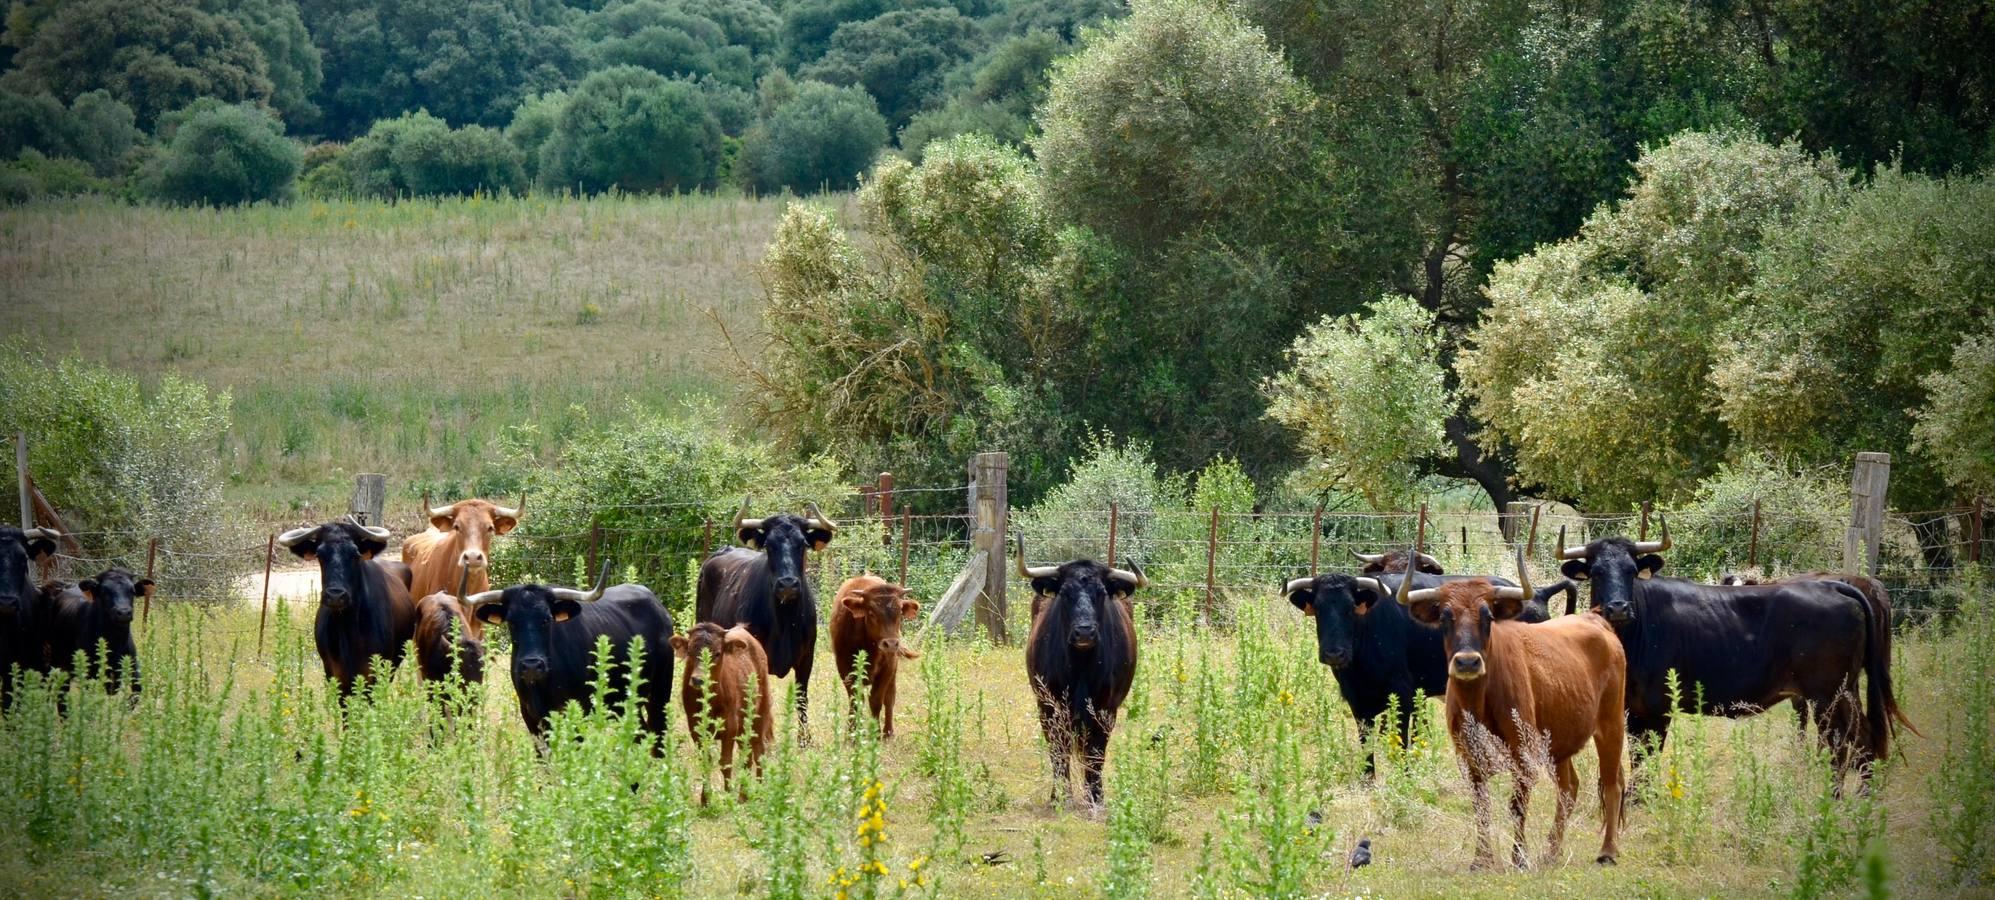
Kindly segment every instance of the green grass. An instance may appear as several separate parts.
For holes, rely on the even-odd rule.
[[[483,477],[497,438],[510,426],[532,423],[531,448],[543,452],[586,411],[600,415],[632,400],[658,406],[730,390],[722,328],[742,339],[757,329],[762,295],[755,270],[787,200],[702,195],[683,197],[460,199],[396,203],[310,203],[223,211],[149,208],[94,201],[55,203],[0,210],[0,330],[54,353],[72,353],[144,376],[173,372],[233,391],[237,402],[235,435],[224,448],[236,497],[270,513],[341,500],[355,471],[386,472],[398,490],[422,483],[469,484]]]
[[[78,693],[61,719],[46,695],[30,693],[0,727],[0,880],[10,896],[129,893],[760,896],[801,885],[801,896],[831,896],[842,865],[854,896],[1083,896],[1257,896],[1266,892],[1374,896],[1784,896],[1805,883],[1847,895],[1873,870],[1900,896],[1957,896],[1975,891],[1956,882],[1933,822],[1987,836],[1991,823],[1931,816],[1936,804],[1953,804],[1946,768],[1976,762],[1955,752],[1965,737],[1992,726],[1987,710],[1962,710],[1956,677],[1976,642],[1995,637],[1985,616],[1947,635],[1910,633],[1898,644],[1900,698],[1927,738],[1909,737],[1876,797],[1829,794],[1821,758],[1796,738],[1787,710],[1745,721],[1705,720],[1671,763],[1691,772],[1630,809],[1618,867],[1591,864],[1600,837],[1590,751],[1580,757],[1582,792],[1563,858],[1528,872],[1471,873],[1467,788],[1435,714],[1411,746],[1388,751],[1376,783],[1361,783],[1353,727],[1299,615],[1273,602],[1244,609],[1239,632],[1145,630],[1137,685],[1110,747],[1110,821],[1048,806],[1045,761],[1018,648],[925,640],[922,664],[903,668],[895,740],[846,733],[827,649],[820,646],[811,746],[796,748],[789,709],[779,698],[779,748],[744,805],[719,791],[705,810],[694,799],[712,764],[691,746],[676,702],[664,761],[634,748],[628,721],[602,714],[568,719],[550,757],[537,757],[518,720],[503,659],[458,717],[443,717],[403,671],[341,725],[309,644],[308,606],[276,615],[269,651],[256,654],[255,613],[160,605],[140,637],[149,682],[135,705]],[[1529,815],[1533,862],[1543,851],[1553,792],[1541,786]],[[1347,873],[1339,861],[1361,834],[1373,838],[1375,865]],[[884,811],[861,842],[865,788],[877,779]],[[876,862],[890,874],[854,881],[852,872]],[[926,883],[899,887],[915,862]]]

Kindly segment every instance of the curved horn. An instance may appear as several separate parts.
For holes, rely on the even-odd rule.
[[[1666,551],[1673,545],[1667,527],[1666,518],[1658,514],[1661,536],[1659,541],[1639,541],[1634,544],[1636,553],[1660,553]]]
[[[1440,588],[1426,588],[1409,591],[1403,590],[1407,581],[1402,581],[1402,590],[1397,599],[1400,604],[1409,606],[1415,603],[1433,601],[1439,597]]]
[[[1525,561],[1524,547],[1519,544],[1514,547],[1518,587],[1495,586],[1496,596],[1517,599],[1530,600],[1535,596]]]
[[[465,602],[470,571],[469,567],[461,567],[460,583],[455,594],[456,599],[461,603]]]
[[[1378,579],[1369,577],[1359,577],[1353,580],[1356,587],[1369,589],[1374,593],[1383,596],[1386,592],[1382,584]]]
[[[1029,581],[1036,578],[1049,577],[1057,573],[1058,566],[1027,567],[1025,563],[1025,552],[1023,542],[1022,533],[1015,533],[1014,537],[1016,548],[1016,569],[1018,574]]]
[[[46,527],[23,528],[22,532],[24,539],[29,540],[43,539],[54,540],[61,538],[62,534],[58,529]]]
[[[760,528],[763,522],[762,518],[748,519],[747,515],[750,504],[750,495],[744,495],[743,503],[735,518],[734,528],[737,532],[745,528]]]
[[[835,533],[837,527],[836,523],[823,516],[815,502],[806,503],[807,517],[807,523]]]
[[[592,592],[565,588],[551,588],[551,592],[559,599],[570,600],[581,602],[593,602],[599,600],[604,592],[606,582],[611,566],[611,562],[605,561],[602,566],[598,579]]]
[[[1383,561],[1386,555],[1385,553],[1368,554],[1353,550],[1351,552],[1354,557],[1367,564],[1377,564]]]
[[[428,511],[431,518],[442,517],[452,517],[459,503],[455,502],[438,507],[431,507]]]
[[[1143,574],[1139,566],[1125,557],[1125,564],[1130,568],[1126,569],[1111,568],[1109,578],[1119,578],[1131,582],[1135,588],[1142,588],[1148,584],[1147,578]]]
[[[1394,598],[1402,605],[1409,605],[1414,599],[1410,592],[1410,583],[1413,579],[1414,571],[1408,571],[1403,573]]]
[[[463,602],[473,611],[482,606],[498,602],[502,599],[503,589],[494,589],[477,593],[463,598]]]
[[[385,541],[391,537],[391,533],[388,528],[360,525],[359,527],[370,536],[376,539]]]
[[[526,493],[522,491],[519,506],[510,508],[494,505],[494,512],[496,516],[510,518],[517,520],[520,516],[525,506],[526,500]]]
[[[292,547],[311,534],[318,530],[318,526],[308,526],[287,531],[278,536],[277,540],[278,544],[287,548]]]
[[[1281,593],[1285,596],[1308,587],[1313,584],[1314,578],[1308,577],[1290,579],[1284,586]]]

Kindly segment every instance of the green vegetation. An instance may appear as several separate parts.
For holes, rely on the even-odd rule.
[[[1110,895],[1258,895],[1261,891],[1472,896],[1551,890],[1598,896],[1847,893],[1870,871],[1900,897],[1955,893],[1988,876],[1986,792],[1967,788],[1989,770],[1988,679],[1988,616],[1980,601],[1948,631],[1916,632],[1899,645],[1901,700],[1924,731],[1874,793],[1829,791],[1826,764],[1783,715],[1684,723],[1641,804],[1629,805],[1618,867],[1590,863],[1598,831],[1590,753],[1579,762],[1582,793],[1563,860],[1517,875],[1469,874],[1467,791],[1430,699],[1411,746],[1386,748],[1374,786],[1359,786],[1356,735],[1299,614],[1263,596],[1234,633],[1146,626],[1139,677],[1110,746],[1107,824],[1068,810],[1048,811],[1045,756],[1016,649],[926,638],[920,668],[902,673],[898,738],[882,742],[849,718],[834,680],[816,678],[814,742],[797,747],[788,698],[778,697],[778,740],[744,802],[719,789],[702,809],[696,787],[713,773],[691,745],[676,701],[664,758],[654,759],[638,744],[635,720],[608,709],[560,716],[544,758],[520,725],[502,659],[487,682],[438,703],[404,670],[340,716],[296,607],[278,604],[266,653],[254,655],[255,612],[162,605],[139,635],[147,689],[132,701],[69,685],[66,716],[45,689],[29,688],[0,726],[0,812],[19,826],[0,835],[0,880],[32,895],[98,890],[619,894],[831,893],[837,880],[887,896],[1040,896],[1097,886]],[[1346,872],[1341,859],[1362,835],[1373,840],[1374,865]],[[1549,822],[1553,791],[1535,791],[1531,822]],[[1201,741],[1225,763],[1201,770]]]
[[[258,108],[244,105],[221,105],[188,110],[185,119],[173,122],[172,138],[145,165],[139,176],[140,190],[149,197],[174,204],[224,206],[289,199],[294,192],[294,183],[304,155],[296,145],[282,137],[281,126]]]

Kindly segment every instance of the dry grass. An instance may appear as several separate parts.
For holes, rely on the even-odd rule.
[[[146,376],[172,371],[235,392],[238,425],[228,453],[242,498],[294,506],[356,471],[386,471],[403,487],[417,479],[474,482],[494,437],[509,425],[534,424],[542,442],[572,426],[580,410],[602,412],[633,398],[656,406],[725,387],[715,350],[721,324],[740,335],[754,329],[762,302],[756,267],[787,200],[706,196],[316,203],[234,210],[171,210],[89,201],[0,210],[0,331],[52,352],[72,353]]]

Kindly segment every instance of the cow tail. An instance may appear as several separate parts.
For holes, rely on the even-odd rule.
[[[1860,598],[1866,616],[1868,633],[1865,652],[1866,688],[1866,716],[1873,758],[1880,760],[1887,758],[1895,721],[1923,738],[1897,704],[1891,681],[1891,617],[1888,599],[1876,595],[1864,585],[1844,583]]]

